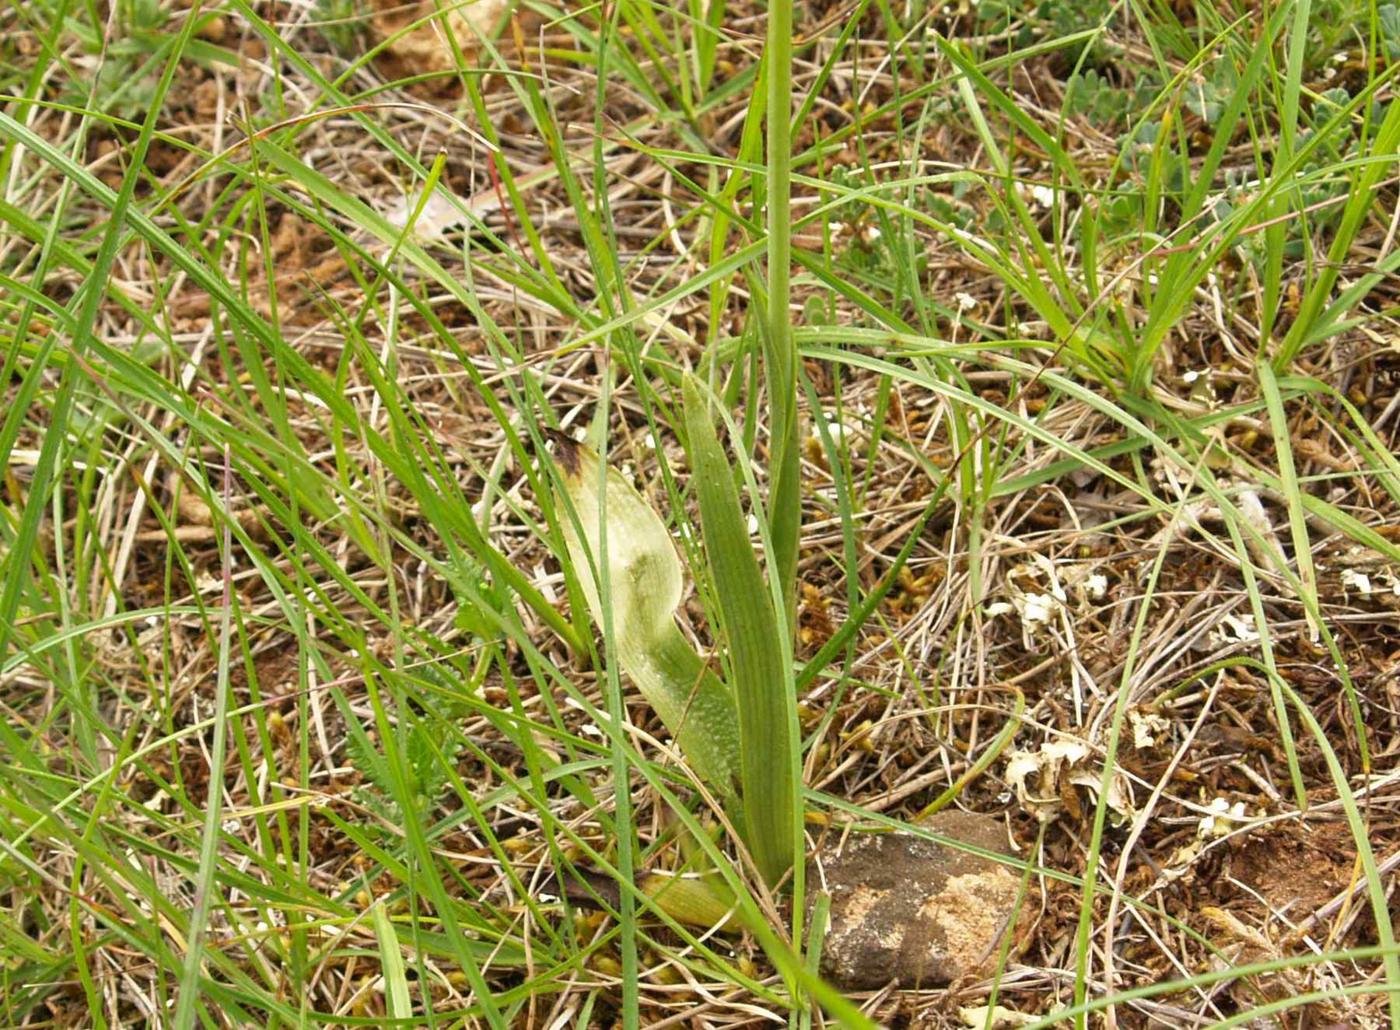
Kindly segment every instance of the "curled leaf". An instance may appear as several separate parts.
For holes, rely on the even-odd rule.
[[[562,521],[566,546],[596,624],[605,627],[604,596],[610,603],[615,658],[669,730],[694,772],[725,795],[732,793],[739,764],[737,715],[732,695],[685,639],[674,620],[682,596],[683,580],[680,558],[661,518],[616,469],[601,470],[598,455],[588,447],[561,436],[556,438],[556,458],[564,488],[564,508],[573,514]],[[606,531],[606,568],[599,568]]]

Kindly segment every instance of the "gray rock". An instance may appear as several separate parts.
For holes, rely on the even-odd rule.
[[[807,880],[809,891],[827,890],[831,896],[830,923],[822,954],[822,973],[834,984],[848,990],[873,990],[894,982],[905,988],[938,986],[977,972],[994,960],[1002,937],[1013,917],[1020,878],[1016,869],[906,833],[850,834],[842,848],[839,839],[819,849],[808,865]],[[1005,830],[995,818],[948,810],[931,818],[926,826],[935,833],[989,850],[1009,854]]]

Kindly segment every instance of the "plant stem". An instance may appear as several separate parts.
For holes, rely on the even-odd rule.
[[[797,389],[797,353],[790,320],[791,214],[791,123],[793,108],[792,57],[793,25],[791,0],[769,0],[768,34],[765,47],[767,163],[767,324],[765,362],[768,394],[770,435],[767,561],[774,603],[780,605],[776,626],[786,674],[780,692],[773,695],[778,707],[769,717],[770,731],[787,733],[787,786],[780,792],[791,834],[793,941],[801,941],[804,897],[802,774],[800,740],[796,712],[796,691],[791,669],[791,652],[783,641],[792,641],[796,630],[796,580],[801,532],[801,507]],[[744,791],[753,789],[746,779]]]
[[[800,536],[800,500],[796,363],[797,359],[790,321],[790,197],[792,82],[792,0],[770,0],[766,53],[767,75],[767,169],[768,289],[766,357],[770,418],[770,509],[772,548],[769,564],[770,574],[779,578],[790,629],[795,627],[796,569]]]

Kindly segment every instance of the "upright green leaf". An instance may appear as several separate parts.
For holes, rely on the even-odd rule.
[[[784,661],[786,622],[779,615],[753,549],[728,461],[716,435],[699,382],[688,376],[684,385],[685,418],[705,551],[718,600],[721,638],[729,647],[731,678],[738,714],[741,779],[746,840],[755,862],[766,881],[774,884],[793,864],[801,847],[800,823],[796,822],[800,769],[795,692],[790,662]]]

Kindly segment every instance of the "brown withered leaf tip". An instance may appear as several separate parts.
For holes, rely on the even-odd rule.
[[[574,906],[589,910],[618,910],[621,906],[620,888],[612,877],[586,866],[574,866],[571,871],[576,875],[564,879],[562,895]],[[534,894],[538,898],[540,894],[560,894],[560,879],[556,873],[547,873]]]
[[[566,476],[574,477],[579,475],[579,446],[575,441],[562,431],[551,429],[545,429],[544,433],[554,447],[554,457]]]

